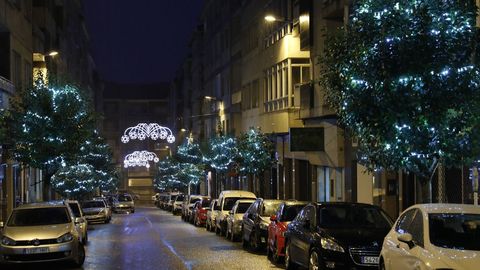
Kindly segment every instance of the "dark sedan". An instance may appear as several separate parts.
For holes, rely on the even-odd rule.
[[[372,205],[355,203],[311,203],[306,206],[288,226],[285,236],[286,241],[285,262],[286,269],[292,269],[296,264],[313,269],[378,269],[378,260],[384,238],[392,226],[393,222],[381,208]]]

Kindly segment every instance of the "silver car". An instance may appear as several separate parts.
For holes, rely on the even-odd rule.
[[[215,220],[219,210],[218,201],[217,199],[213,200],[212,200],[209,208],[207,212],[206,226],[206,230],[209,231],[214,231],[215,229],[215,224],[216,220]]]
[[[102,200],[92,200],[88,201],[85,201],[81,203],[85,216],[89,224],[94,223],[109,223],[110,221],[108,214],[108,209],[104,201]]]
[[[135,211],[135,205],[133,197],[129,194],[118,194],[117,199],[114,203],[114,209],[115,213],[124,212],[130,213],[134,213]]]
[[[237,200],[235,204],[229,214],[227,218],[227,226],[226,237],[232,241],[236,241],[237,238],[241,235],[242,231],[242,222],[244,214],[250,206],[256,200]]]
[[[75,267],[79,267],[83,265],[85,258],[85,251],[80,239],[80,234],[76,226],[76,222],[71,210],[64,202],[45,202],[43,203],[26,204],[20,206],[13,210],[8,219],[6,224],[0,223],[0,228],[2,228],[2,234],[0,238],[0,263],[25,263],[40,262],[63,261],[70,261]]]

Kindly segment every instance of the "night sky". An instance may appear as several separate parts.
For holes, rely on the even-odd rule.
[[[151,83],[168,81],[172,80],[176,71],[180,66],[187,53],[187,47],[193,30],[197,24],[203,1],[198,0],[84,0],[85,14],[87,26],[90,35],[92,51],[97,68],[103,80],[125,83]]]

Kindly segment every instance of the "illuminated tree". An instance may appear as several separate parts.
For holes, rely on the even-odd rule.
[[[204,158],[204,162],[214,169],[219,173],[226,173],[232,169],[235,166],[238,159],[238,153],[237,142],[235,138],[227,136],[212,137],[209,142],[209,150]]]
[[[76,162],[81,145],[90,138],[95,124],[93,114],[89,107],[89,103],[83,96],[79,88],[73,85],[56,82],[51,79],[47,85],[42,79],[38,79],[32,88],[24,91],[19,91],[18,96],[12,100],[8,130],[13,146],[12,152],[15,159],[29,166],[42,169],[44,177],[43,182],[44,200],[50,199],[50,179],[59,169]]]
[[[81,199],[89,194],[93,193],[95,189],[98,185],[98,181],[97,174],[94,169],[92,165],[86,164],[74,164],[76,165],[62,167],[52,176],[51,181],[53,189],[64,197],[68,198],[77,199]]]
[[[476,48],[477,31],[475,27],[476,11],[475,0],[422,1],[414,0],[358,0],[355,5],[347,27],[328,42],[325,53],[325,69],[320,80],[327,92],[327,99],[338,115],[341,121],[359,140],[360,162],[372,169],[379,167],[392,170],[403,169],[428,177],[439,160],[447,166],[458,166],[469,163],[479,156],[480,136],[478,129],[480,125],[480,71],[475,60],[479,60]]]
[[[258,129],[250,128],[246,133],[242,134],[238,142],[238,150],[240,158],[240,172],[254,175],[258,175],[271,167],[274,161],[272,157],[273,149],[273,144],[267,136]]]
[[[178,179],[179,166],[178,162],[170,157],[167,158],[157,163],[158,168],[156,174],[154,178],[155,186],[158,190],[163,191],[170,189],[182,189],[187,185]]]
[[[112,161],[112,152],[109,146],[105,141],[105,139],[100,136],[96,130],[94,130],[91,139],[87,140],[81,145],[78,158],[82,162],[91,165],[96,175],[95,187],[98,188],[102,192],[112,192],[116,191],[118,184],[118,178],[116,169],[114,164]]]
[[[178,179],[187,185],[191,184],[196,185],[199,183],[204,176],[204,168],[202,152],[201,152],[199,144],[193,142],[193,138],[189,137],[184,143],[177,148],[176,158],[179,162],[179,166]]]

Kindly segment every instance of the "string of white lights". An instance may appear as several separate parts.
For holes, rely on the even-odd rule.
[[[155,153],[142,150],[144,151],[135,151],[132,153],[125,156],[124,162],[124,166],[125,168],[137,166],[143,166],[147,168],[151,167],[150,166],[150,162],[152,161],[156,163],[159,162],[159,159]]]
[[[160,139],[165,140],[165,138],[169,144],[175,142],[175,138],[172,132],[168,127],[164,127],[154,123],[146,124],[148,123],[140,123],[136,126],[127,128],[124,132],[124,134],[121,138],[122,143],[127,143],[131,140],[136,140],[134,139],[143,140],[147,138],[154,140]]]

